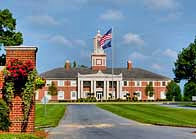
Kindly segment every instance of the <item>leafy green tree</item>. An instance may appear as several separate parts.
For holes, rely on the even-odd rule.
[[[52,82],[48,89],[50,95],[54,96],[57,95],[57,88],[54,82],[52,80]]]
[[[0,100],[0,130],[6,131],[6,129],[7,131],[10,125],[9,116],[9,109],[6,103],[6,102],[1,99]]]
[[[75,60],[72,65],[72,68],[77,68],[77,64]]]
[[[20,45],[24,42],[23,41],[22,33],[18,32],[16,32],[16,20],[17,19],[13,18],[12,13],[7,9],[3,9],[5,10],[0,10],[0,47],[3,43],[4,46],[13,46]],[[1,57],[0,55],[0,66],[6,65],[5,64],[5,56],[4,53]],[[1,51],[1,47],[0,49]]]
[[[83,65],[78,66],[82,68],[87,68],[87,66]]]
[[[7,9],[3,9],[5,10],[0,10],[0,43],[3,43],[4,46],[15,45],[13,46],[18,45],[19,45],[23,43],[23,40],[22,33],[14,31],[16,30],[16,20],[17,19],[13,18],[12,13]]]
[[[192,96],[196,96],[196,83],[192,81],[189,82],[188,81],[185,85],[184,90],[184,100],[187,101],[191,101],[192,100]]]
[[[181,92],[181,90],[178,84],[172,80],[167,86],[166,89],[167,87],[166,96],[167,100],[169,100],[170,101],[174,99],[176,101],[181,101],[182,97]]]
[[[154,93],[154,90],[152,82],[151,82],[146,86],[145,90],[146,96],[148,96],[152,97]]]
[[[195,42],[188,44],[190,45],[186,48],[182,48],[184,49],[178,54],[178,57],[175,63],[175,67],[174,67],[173,71],[175,75],[174,81],[179,82],[182,80],[186,80],[188,81],[186,85],[185,84],[184,98],[190,100],[191,96],[191,95],[195,94],[192,91],[192,90],[196,90],[196,86],[193,84],[196,84],[196,37],[194,41]],[[195,86],[195,89],[194,88]]]

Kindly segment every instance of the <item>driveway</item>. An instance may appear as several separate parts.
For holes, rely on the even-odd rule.
[[[109,112],[96,107],[95,105],[69,105],[68,107],[67,114],[63,118],[60,123],[58,127],[49,130],[49,139],[196,139],[196,134],[192,134],[193,131],[196,131],[196,129],[190,128],[163,127],[144,124],[138,123],[137,122],[120,117]]]

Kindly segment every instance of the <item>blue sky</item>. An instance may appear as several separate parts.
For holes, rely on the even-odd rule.
[[[193,41],[196,34],[196,18],[195,11],[196,0],[111,0],[10,0],[1,0],[0,5],[0,9],[8,8],[17,20],[17,30],[22,32],[24,37],[24,45],[36,45],[39,49],[37,59],[37,68],[40,73],[56,67],[63,67],[65,60],[76,60],[78,63],[90,66],[90,55],[93,49],[93,42],[92,38],[96,35],[98,28],[103,35],[111,26],[114,30],[114,38],[113,43],[115,59],[114,63],[116,67],[126,67],[127,60],[133,60],[133,67],[139,67],[171,77],[174,77],[172,70],[178,52],[182,50],[183,47],[187,47],[189,43]],[[111,55],[111,49],[107,49],[107,54]],[[111,65],[110,58],[108,56],[108,65]]]

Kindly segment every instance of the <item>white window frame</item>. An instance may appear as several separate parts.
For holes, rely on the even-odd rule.
[[[123,86],[127,87],[128,86],[129,86],[129,82],[125,80],[123,82]],[[127,85],[124,85],[124,82],[128,83],[127,84]]]
[[[46,86],[50,86],[52,84],[52,80],[46,80]]]
[[[135,91],[135,93],[139,93],[140,94],[139,98],[138,96],[135,96],[139,99],[137,100],[142,100],[142,92],[140,91]]]
[[[64,80],[58,80],[58,85],[59,87],[63,87],[64,85]]]
[[[73,87],[77,86],[77,84],[76,80],[71,80],[70,82],[70,86],[75,86]]]
[[[167,81],[161,81],[161,87],[166,87],[167,85]],[[163,82],[165,82],[165,86],[163,86]]]
[[[58,91],[58,95],[57,98],[58,100],[64,100],[64,91]],[[62,93],[61,96],[60,93]],[[63,95],[62,94],[63,94]],[[63,96],[63,97],[62,96]]]
[[[121,95],[121,99],[126,99],[126,95],[130,93],[127,91],[122,91]]]
[[[77,91],[71,91],[70,97],[71,95],[71,100],[76,100],[77,98]],[[72,93],[75,93],[75,97],[72,97]]]
[[[154,100],[155,93],[154,95],[154,92],[152,97],[149,96],[149,91],[148,93],[148,100]]]
[[[35,100],[39,100],[39,91],[35,91]]]
[[[166,99],[166,92],[165,91],[161,91],[160,94],[160,98],[162,99]],[[164,98],[163,95],[162,94],[164,94]]]
[[[141,87],[142,86],[142,82],[141,81],[135,81],[135,85],[136,87]],[[136,84],[139,82],[139,86]]]
[[[47,93],[50,91],[44,91],[44,96],[47,96],[49,101],[50,100],[52,99],[52,96]]]

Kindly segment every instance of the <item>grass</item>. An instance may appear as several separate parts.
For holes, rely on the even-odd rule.
[[[46,116],[44,113],[44,105],[40,104],[37,104],[36,107],[36,115],[35,126],[39,128],[49,127],[53,127],[57,126],[60,120],[63,116],[66,109],[66,105],[58,104],[52,104],[46,105]]]
[[[186,127],[196,127],[196,110],[191,110],[175,108],[170,108],[152,104],[118,104],[113,105],[111,104],[103,104],[99,105],[100,104],[96,105],[101,108],[109,111],[123,117],[134,120],[139,122],[157,125],[177,126]]]
[[[191,102],[193,103],[182,103],[178,104],[181,106],[190,107],[196,107],[196,102]]]
[[[0,134],[0,139],[44,139],[42,137],[38,137],[30,134]]]

